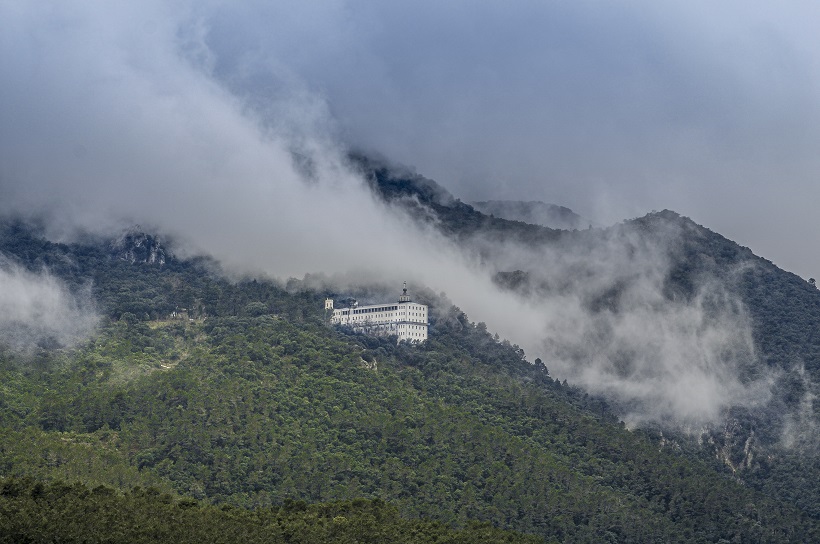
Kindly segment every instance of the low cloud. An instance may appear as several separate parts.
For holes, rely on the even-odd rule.
[[[749,316],[725,278],[720,280],[706,273],[693,277],[694,282],[685,293],[670,279],[674,263],[682,257],[678,252],[685,233],[679,226],[661,221],[641,233],[634,225],[625,224],[613,229],[579,232],[558,243],[535,251],[510,245],[496,246],[494,264],[501,269],[526,271],[526,276],[497,275],[502,283],[513,281],[523,303],[536,314],[528,330],[510,336],[532,357],[541,357],[553,375],[611,400],[629,423],[674,422],[688,427],[717,422],[733,406],[756,407],[768,402],[774,377],[759,369]],[[484,253],[493,252],[490,244],[483,245]]]
[[[52,348],[69,346],[87,337],[96,327],[98,320],[88,291],[72,293],[65,284],[46,271],[36,273],[26,270],[0,254],[0,345],[19,352],[27,352],[38,347]]]
[[[813,383],[806,371],[804,363],[800,362],[792,370],[789,374],[784,374],[783,378],[784,382],[781,386],[786,387],[791,393],[798,392],[798,399],[797,406],[783,410],[783,419],[781,431],[780,443],[784,448],[805,453],[810,452],[815,453],[820,452],[820,424],[815,409],[818,396],[818,385]]]
[[[772,381],[768,378],[743,381],[757,362],[748,319],[717,285],[702,287],[694,299],[685,303],[665,301],[656,289],[640,280],[627,287],[616,310],[589,311],[575,295],[547,301],[553,313],[548,314],[542,351],[557,375],[614,401],[629,424],[638,425],[646,421],[682,423],[694,425],[717,422],[726,409],[735,406],[761,406],[769,400]]]

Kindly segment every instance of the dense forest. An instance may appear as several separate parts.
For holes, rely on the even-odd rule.
[[[673,444],[655,431],[627,431],[607,404],[549,376],[549,361],[526,362],[520,348],[498,338],[456,308],[430,299],[430,340],[421,346],[397,344],[394,339],[366,337],[330,327],[323,309],[324,293],[292,279],[286,286],[262,279],[227,281],[208,259],[179,260],[162,251],[154,238],[139,234],[117,245],[98,241],[66,245],[49,242],[29,226],[13,222],[2,225],[0,248],[5,260],[34,274],[46,274],[93,298],[100,321],[92,336],[72,346],[45,339],[23,351],[6,347],[0,353],[0,475],[6,479],[0,519],[10,531],[28,530],[34,542],[53,524],[13,525],[19,511],[43,520],[71,514],[75,501],[111,501],[126,511],[145,500],[158,507],[157,523],[181,509],[210,519],[201,529],[254,519],[244,530],[250,535],[299,501],[317,524],[300,541],[326,534],[339,509],[352,508],[351,517],[364,516],[372,528],[373,508],[386,509],[384,531],[418,522],[419,533],[442,531],[440,541],[462,541],[470,531],[486,531],[488,541],[523,537],[492,532],[491,526],[552,541],[623,542],[811,541],[820,538],[817,520],[806,510],[743,485],[716,457]],[[132,511],[122,523],[141,523]]]
[[[124,493],[105,486],[90,488],[79,483],[69,484],[59,481],[46,484],[29,479],[0,479],[0,542],[14,544],[44,542],[106,542],[129,543],[168,542],[200,544],[227,542],[283,544],[297,542],[305,544],[391,542],[402,544],[467,544],[479,542],[518,543],[536,543],[538,538],[500,530],[487,523],[471,523],[464,529],[453,529],[441,523],[401,518],[395,508],[378,499],[345,501],[317,504],[288,500],[277,507],[251,510],[234,508],[227,505],[217,506],[187,498],[176,498],[155,488],[136,487]]]

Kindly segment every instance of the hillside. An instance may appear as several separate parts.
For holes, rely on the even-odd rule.
[[[744,346],[728,345],[728,349],[739,350],[734,363],[713,379],[733,381],[744,393],[715,401],[717,414],[704,422],[686,420],[680,413],[657,407],[663,399],[650,398],[648,407],[641,405],[646,399],[631,397],[617,389],[597,390],[622,418],[637,411],[645,428],[655,428],[680,446],[714,456],[745,483],[783,501],[798,505],[813,517],[820,518],[820,434],[820,411],[815,400],[820,392],[820,292],[814,284],[784,270],[725,237],[671,211],[656,212],[606,229],[541,232],[537,227],[488,216],[451,198],[450,205],[429,204],[423,196],[409,198],[421,177],[377,163],[369,172],[378,194],[390,202],[425,202],[427,213],[415,214],[419,221],[429,222],[481,255],[499,286],[546,305],[557,304],[563,312],[574,315],[566,306],[567,293],[581,301],[576,313],[585,327],[603,325],[586,331],[588,348],[579,350],[576,332],[552,353],[567,356],[574,369],[589,368],[588,359],[599,351],[616,360],[623,355],[598,341],[623,319],[643,315],[643,329],[664,333],[655,325],[695,310],[701,316],[684,327],[699,328],[734,320],[736,327],[714,328],[723,335],[750,335]],[[628,346],[627,359],[620,369],[604,369],[609,380],[622,380],[625,390],[653,365],[651,357],[640,371],[630,362],[647,344],[637,341]],[[424,179],[425,193],[436,194],[435,182]],[[636,312],[636,303],[656,308],[642,314]],[[398,200],[392,187],[404,187],[403,200]],[[694,347],[709,341],[699,336]],[[717,359],[706,362],[711,366],[723,364]],[[415,204],[405,206],[413,214]]]
[[[517,241],[527,243],[542,243],[559,239],[563,231],[483,214],[468,204],[462,202],[435,181],[420,175],[405,168],[397,167],[385,161],[360,154],[350,155],[351,165],[365,178],[373,192],[386,201],[400,205],[413,215],[429,220],[434,216],[442,232],[461,240],[466,240],[472,236],[480,235],[494,242],[509,241]]]
[[[137,487],[125,493],[103,486],[89,488],[80,484],[53,483],[46,485],[26,479],[7,479],[0,482],[0,542],[113,542],[124,543],[167,542],[200,544],[204,542],[232,542],[280,544],[298,542],[306,544],[336,542],[389,542],[413,544],[436,543],[465,544],[479,542],[536,543],[538,539],[499,530],[487,524],[472,524],[466,529],[454,530],[436,522],[402,519],[394,508],[379,500],[359,500],[309,505],[299,501],[288,501],[276,508],[252,511],[215,506],[189,499],[177,499],[154,488],[144,489]]]
[[[524,222],[556,229],[569,230],[586,228],[590,226],[591,222],[586,220],[567,207],[536,201],[489,200],[470,203],[474,208],[484,214],[497,216],[508,220]]]
[[[2,350],[0,475],[80,482],[128,490],[136,486],[149,487],[210,503],[257,509],[280,505],[290,498],[313,502],[381,498],[395,505],[406,520],[420,516],[459,527],[475,520],[557,541],[686,542],[727,540],[788,541],[817,539],[818,525],[788,504],[741,486],[718,463],[666,447],[658,434],[626,431],[606,404],[548,376],[547,365],[526,363],[519,348],[497,338],[441,298],[422,294],[431,309],[430,341],[419,348],[351,334],[328,327],[321,302],[329,293],[307,289],[295,280],[287,288],[260,279],[233,283],[221,278],[207,260],[181,261],[168,255],[163,263],[125,259],[109,243],[53,244],[22,224],[4,224],[0,248],[7,261],[35,275],[47,274],[75,291],[90,287],[101,321],[94,335],[74,347],[42,343],[25,351]],[[179,308],[186,308],[185,319],[169,318]]]

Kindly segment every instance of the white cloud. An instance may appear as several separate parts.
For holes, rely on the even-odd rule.
[[[39,345],[53,347],[70,345],[88,336],[96,326],[98,318],[90,301],[90,292],[72,293],[61,281],[45,271],[35,273],[25,270],[0,254],[0,344],[16,350],[27,351]]]

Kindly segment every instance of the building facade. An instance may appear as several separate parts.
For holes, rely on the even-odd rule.
[[[391,303],[362,306],[355,304],[351,307],[334,309],[332,299],[326,299],[325,304],[326,310],[332,310],[331,323],[353,327],[354,331],[377,336],[397,335],[399,341],[422,342],[427,339],[428,331],[428,309],[426,305],[413,302],[407,293],[406,282],[403,291],[397,302]]]

